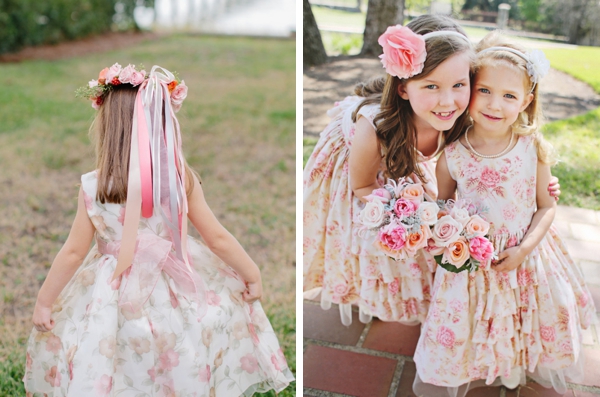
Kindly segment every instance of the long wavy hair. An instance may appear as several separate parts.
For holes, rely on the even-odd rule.
[[[128,177],[132,130],[135,101],[139,87],[134,87],[128,84],[122,84],[116,86],[107,94],[103,104],[99,108],[90,130],[96,151],[96,168],[98,172],[98,179],[96,199],[102,203],[124,203],[127,198]],[[194,182],[192,172],[186,161],[185,166],[187,196],[193,191]]]
[[[477,56],[474,66],[475,76],[479,70],[487,66],[494,66],[503,62],[514,67],[522,71],[524,82],[527,92],[533,93],[533,99],[526,109],[520,113],[517,119],[512,125],[512,129],[515,134],[523,136],[533,135],[537,153],[538,159],[542,162],[549,165],[553,165],[557,162],[555,150],[549,142],[544,139],[542,134],[539,129],[544,121],[541,102],[539,99],[539,83],[534,85],[529,76],[527,67],[527,63],[524,59],[517,55],[507,51],[490,51]],[[477,53],[487,48],[499,46],[502,47],[508,47],[526,53],[525,48],[511,41],[505,36],[496,31],[494,31],[483,38],[478,44],[476,48]]]
[[[451,36],[440,36],[431,38],[426,41],[427,56],[421,73],[408,79],[402,79],[389,75],[358,84],[355,88],[355,94],[366,98],[352,115],[355,122],[358,112],[362,106],[376,103],[380,104],[380,111],[374,120],[376,131],[377,139],[385,154],[386,175],[394,180],[414,173],[421,179],[426,180],[418,165],[418,155],[414,149],[417,143],[417,133],[414,123],[414,114],[409,101],[401,98],[398,89],[400,85],[412,80],[425,78],[447,59],[456,54],[467,52],[474,57],[474,53],[468,42],[457,37]],[[464,30],[451,18],[440,15],[423,15],[413,20],[406,26],[416,33],[422,35],[432,32],[445,30],[457,32],[466,36]],[[458,139],[469,123],[468,110],[461,114],[451,129],[443,132],[446,145]]]

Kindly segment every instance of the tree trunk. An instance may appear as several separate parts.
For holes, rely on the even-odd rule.
[[[327,61],[327,55],[323,46],[322,39],[308,0],[303,0],[303,62],[304,66],[313,66],[322,64]]]
[[[379,36],[384,33],[388,26],[403,24],[404,15],[404,8],[405,0],[369,0],[368,5],[363,42],[363,46],[361,51],[361,55],[373,56],[381,54],[382,50],[378,42]]]

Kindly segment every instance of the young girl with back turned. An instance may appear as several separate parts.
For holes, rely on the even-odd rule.
[[[435,200],[437,192],[434,168],[436,155],[448,144],[456,140],[468,123],[467,107],[470,95],[470,68],[474,53],[464,30],[450,18],[438,15],[422,15],[404,26],[390,26],[378,41],[383,47],[382,61],[388,73],[386,79],[378,79],[356,87],[356,96],[346,98],[328,113],[333,119],[323,132],[304,170],[303,230],[304,234],[304,289],[306,298],[315,298],[320,293],[321,306],[326,310],[333,302],[339,305],[342,322],[347,325],[352,322],[351,304],[359,305],[361,321],[368,322],[373,315],[383,320],[414,324],[424,320],[429,306],[430,290],[435,262],[422,250],[415,258],[395,261],[355,233],[361,223],[356,218],[363,205],[364,198],[390,178],[411,177],[422,182],[429,198]]]
[[[576,381],[583,376],[581,328],[587,328],[595,318],[595,308],[581,271],[571,259],[552,225],[556,207],[555,201],[547,192],[553,150],[539,132],[541,109],[538,95],[540,79],[550,67],[540,51],[526,52],[494,31],[479,43],[469,112],[474,122],[459,140],[447,146],[437,164],[438,199],[452,199],[456,191],[459,199],[466,199],[482,211],[491,224],[490,235],[499,259],[482,263],[477,271],[454,273],[440,267],[436,271],[429,315],[423,325],[414,358],[417,369],[414,390],[418,396],[464,396],[469,388],[485,384],[503,384],[511,389],[525,383],[527,375],[547,387],[553,387],[560,393],[566,392],[566,381]]]
[[[28,342],[25,384],[28,396],[250,396],[257,392],[284,389],[293,378],[270,324],[258,300],[262,293],[260,271],[238,242],[217,220],[205,201],[201,184],[184,159],[178,122],[175,115],[187,94],[187,87],[166,70],[155,66],[148,75],[131,65],[124,68],[117,64],[101,71],[98,81],[94,80],[82,92],[98,110],[93,126],[96,144],[96,170],[82,176],[76,217],[67,240],[57,256],[39,293],[33,316],[34,329]],[[203,238],[207,246],[187,236],[187,216]],[[96,244],[88,251],[94,236]]]

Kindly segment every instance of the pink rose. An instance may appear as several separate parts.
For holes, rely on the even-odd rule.
[[[92,80],[88,82],[89,89],[90,88],[92,88],[98,86],[98,81],[93,79]]]
[[[119,80],[123,83],[131,83],[131,82],[133,75],[136,71],[134,66],[130,64],[128,66],[123,69],[119,75]]]
[[[133,73],[131,79],[131,83],[134,87],[140,84],[145,81],[146,72],[145,70],[141,70],[143,71]]]
[[[445,247],[449,246],[453,242],[457,241],[463,228],[461,224],[449,215],[445,215],[438,220],[433,229],[433,235],[432,237],[438,247]]]
[[[188,87],[186,86],[184,81],[182,80],[180,84],[175,87],[171,94],[171,102],[174,112],[178,112],[181,107],[183,102],[187,96]]]
[[[482,237],[484,236],[489,232],[490,224],[479,216],[477,215],[473,215],[465,226],[465,232],[468,237]]]
[[[200,369],[198,375],[200,381],[203,382],[207,383],[209,382],[211,378],[211,374],[210,367],[209,365],[204,366],[206,367]]]
[[[444,252],[442,260],[443,263],[449,263],[459,268],[470,258],[470,254],[468,244],[464,237],[460,237],[458,240],[448,245]]]
[[[432,255],[435,256],[443,254],[445,247],[439,247],[435,245],[435,241],[432,239],[427,240],[427,245],[428,246],[424,247],[425,251],[426,251]]]
[[[248,353],[240,359],[241,365],[242,370],[243,370],[251,374],[258,370],[258,362],[256,358],[250,353]]]
[[[385,218],[385,212],[383,203],[379,200],[373,200],[372,202],[367,202],[365,206],[359,214],[359,219],[362,224],[368,228],[372,229],[380,226],[383,222]]]
[[[112,389],[113,384],[113,380],[112,377],[108,376],[109,375],[104,374],[97,380],[95,384],[95,388],[99,395],[101,396],[105,396],[109,395]]]
[[[381,228],[378,235],[380,243],[386,247],[390,250],[395,251],[401,250],[405,246],[406,242],[406,230],[400,223],[393,222]]]
[[[381,61],[388,74],[404,79],[416,75],[422,71],[426,57],[425,41],[421,35],[416,34],[408,28],[400,25],[388,27],[384,34],[379,37],[378,42],[383,48],[383,54],[380,55]]]
[[[438,343],[447,348],[452,348],[454,347],[455,339],[455,335],[453,331],[447,327],[443,326],[441,326],[438,330],[436,337]]]
[[[379,188],[379,189],[372,190],[374,191],[369,195],[364,197],[365,200],[369,202],[374,200],[378,200],[385,204],[389,202],[392,197],[391,193],[387,190],[383,188]]]
[[[418,205],[423,201],[424,196],[424,192],[423,188],[421,184],[408,184],[404,189],[402,193],[402,198],[410,201]]]
[[[45,371],[45,375],[44,380],[52,386],[55,387],[59,387],[61,382],[62,376],[58,370],[57,371],[57,366],[52,366],[49,370]]]
[[[491,189],[495,188],[500,182],[501,178],[500,174],[494,169],[485,166],[481,174],[480,179],[481,183],[482,183],[487,187]]]
[[[469,242],[469,252],[473,258],[480,262],[485,262],[492,258],[494,250],[492,243],[487,239],[483,237],[473,237]]]
[[[414,213],[418,206],[417,204],[411,201],[401,198],[396,201],[394,207],[394,211],[399,218],[403,218],[404,216],[408,216]]]
[[[122,69],[121,64],[120,66],[117,62],[114,65],[109,68],[106,74],[106,84],[112,83],[113,79],[116,77],[118,77]]]
[[[554,327],[550,326],[540,326],[540,334],[543,341],[548,342],[554,342],[556,338],[556,333]]]

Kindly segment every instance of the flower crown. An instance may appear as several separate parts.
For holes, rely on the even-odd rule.
[[[470,47],[471,43],[467,37],[459,32],[448,30],[435,31],[422,35],[413,32],[410,28],[399,25],[388,27],[386,31],[379,37],[378,42],[383,48],[383,54],[379,56],[384,67],[388,74],[404,79],[414,76],[422,72],[427,55],[425,41],[430,38],[440,36],[453,36],[462,38]]]
[[[149,77],[141,64],[139,72],[135,66],[130,64],[124,68],[116,62],[113,66],[104,68],[99,74],[98,80],[94,80],[89,81],[88,86],[81,87],[76,90],[76,97],[89,98],[92,102],[92,107],[97,110],[103,104],[106,94],[115,86],[123,84],[130,84],[134,87],[144,83]],[[183,102],[187,95],[187,87],[184,81],[179,79],[174,72],[174,77],[167,85],[169,90],[171,103],[174,111],[178,113]]]
[[[494,46],[485,49],[479,52],[478,55],[488,52],[495,51],[505,51],[510,52],[520,57],[526,61],[528,74],[533,85],[530,92],[533,92],[536,85],[548,72],[550,68],[550,64],[542,50],[535,50],[525,53],[510,47],[502,46]]]

